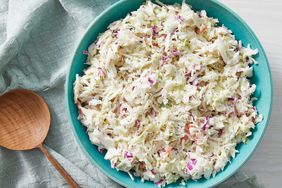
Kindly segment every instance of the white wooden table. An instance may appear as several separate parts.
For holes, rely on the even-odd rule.
[[[266,52],[270,65],[272,74],[274,94],[273,103],[272,114],[269,126],[263,139],[262,142],[253,155],[243,168],[248,171],[253,172],[257,175],[259,181],[269,188],[277,188],[282,187],[282,30],[282,0],[219,0],[240,15],[248,24],[259,38]]]

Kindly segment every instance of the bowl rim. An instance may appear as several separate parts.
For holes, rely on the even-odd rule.
[[[79,54],[79,48],[83,40],[83,39],[96,22],[108,12],[117,7],[124,2],[129,0],[119,0],[105,9],[90,23],[81,36],[80,36],[72,55],[71,62],[68,67],[67,72],[65,84],[65,98],[67,110],[68,117],[68,121],[71,125],[72,132],[75,137],[75,139],[83,152],[92,163],[108,177],[116,182],[121,185],[127,187],[131,186],[118,179],[110,174],[97,163],[90,155],[86,149],[83,145],[81,140],[80,140],[77,132],[74,127],[74,123],[72,119],[72,115],[70,111],[70,105],[69,101],[71,96],[68,89],[69,88],[70,76],[71,69],[74,62],[75,57],[78,52]],[[215,186],[225,181],[237,172],[250,158],[254,153],[257,148],[260,144],[264,135],[265,135],[266,129],[269,125],[272,110],[273,92],[273,83],[271,71],[268,59],[264,49],[260,41],[248,24],[235,12],[224,4],[216,0],[208,0],[216,4],[222,8],[227,10],[231,14],[237,18],[255,40],[257,44],[265,58],[265,61],[268,71],[270,83],[270,101],[269,110],[267,115],[267,119],[263,128],[262,133],[256,144],[251,152],[249,153],[247,158],[242,162],[238,168],[222,178],[211,186]]]

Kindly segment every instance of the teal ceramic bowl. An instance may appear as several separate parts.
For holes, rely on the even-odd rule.
[[[209,16],[219,19],[220,23],[232,30],[238,40],[242,40],[243,45],[250,44],[253,48],[257,48],[259,52],[255,59],[260,63],[254,66],[254,75],[250,81],[256,84],[257,88],[254,94],[258,99],[255,103],[259,112],[264,116],[263,121],[257,125],[253,131],[253,135],[247,144],[241,144],[236,147],[240,151],[233,160],[220,172],[216,174],[216,176],[209,179],[201,179],[198,181],[188,181],[188,188],[201,187],[212,187],[224,181],[233,174],[244,164],[254,151],[259,144],[261,140],[269,121],[272,103],[272,84],[271,75],[267,58],[263,49],[259,41],[255,35],[243,20],[231,10],[215,0],[188,0],[187,2],[192,6],[194,10],[205,10]],[[81,54],[83,50],[87,50],[89,45],[95,41],[99,33],[104,32],[109,24],[112,22],[125,17],[130,12],[136,10],[145,1],[141,0],[121,0],[107,9],[91,23],[76,49],[68,74],[66,84],[66,96],[67,108],[71,125],[75,136],[80,146],[91,162],[101,169],[104,173],[117,182],[126,187],[143,188],[158,187],[151,182],[146,181],[145,183],[140,182],[140,178],[136,178],[133,182],[127,174],[111,168],[109,161],[104,159],[104,154],[100,154],[97,150],[97,147],[90,142],[84,126],[77,120],[78,112],[73,100],[73,84],[76,74],[82,74],[85,67],[86,55]],[[181,3],[183,0],[162,0],[165,4]],[[166,187],[183,187],[176,183]]]

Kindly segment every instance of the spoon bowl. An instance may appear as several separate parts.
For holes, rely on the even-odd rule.
[[[0,145],[6,148],[13,150],[29,150],[37,147],[43,142],[47,135],[48,131],[50,127],[50,115],[47,104],[44,101],[40,96],[33,92],[28,90],[14,90],[4,94],[5,95],[0,96],[0,125],[1,129],[0,134]]]
[[[50,123],[51,119],[50,114],[48,107],[43,98],[38,95],[30,90],[21,89],[17,89],[8,92],[0,96],[0,146],[13,150],[28,150],[36,148],[39,148],[58,171],[64,178],[69,185],[73,188],[78,188],[79,186],[65,170],[50,154],[46,148],[42,144],[47,135],[48,131],[50,127]]]

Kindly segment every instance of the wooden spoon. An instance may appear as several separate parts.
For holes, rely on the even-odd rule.
[[[31,91],[22,89],[17,89],[6,93],[0,97],[0,146],[13,150],[28,150],[36,148],[39,148],[58,171],[64,178],[69,185],[73,188],[79,188],[79,186],[72,178],[64,169],[48,152],[46,148],[42,144],[47,135],[50,125],[50,113],[47,105],[41,97],[35,93]]]

